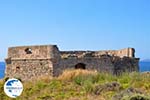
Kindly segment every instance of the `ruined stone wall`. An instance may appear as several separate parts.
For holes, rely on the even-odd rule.
[[[117,57],[113,57],[112,64],[113,62],[114,68],[114,74],[121,74],[123,72],[128,72],[139,71],[139,58],[124,57],[123,58]]]
[[[39,46],[26,46],[16,47],[12,47],[8,49],[8,57],[6,59],[6,71],[5,76],[8,77],[17,77],[22,79],[25,80],[29,78],[33,78],[46,75],[53,76],[53,66],[58,63],[57,59],[61,58],[60,57],[59,51],[56,45],[43,45]]]
[[[75,69],[75,66],[80,63],[82,63],[86,65],[87,66],[85,66],[87,70],[95,70],[99,72],[105,72],[115,74],[115,75],[120,74],[123,72],[128,72],[139,71],[139,67],[138,62],[139,64],[139,60],[138,58],[126,57],[121,57],[123,58],[116,56],[102,55],[99,57],[80,57],[73,55],[75,56],[70,56],[62,58],[61,62],[60,60],[60,65],[56,70],[58,71],[56,71],[58,75],[62,73],[64,71],[62,70],[71,69]]]
[[[104,55],[117,56],[121,58],[126,57],[130,57],[134,58],[134,56],[135,50],[132,48],[124,48],[126,49],[116,50],[109,50],[95,51],[61,51],[61,56],[62,58],[73,57],[78,57],[79,58],[87,56],[92,57],[101,57],[99,56]]]
[[[46,76],[44,75],[52,76],[53,70],[52,62],[51,61],[47,59],[37,60],[31,60],[27,59],[29,60],[13,60],[12,59],[11,64],[7,64],[6,73],[6,77],[13,78],[21,78],[24,82],[24,80],[28,80],[30,77],[30,79],[32,78],[36,78],[40,76]]]
[[[69,69],[74,69],[80,65],[77,64],[81,64],[85,65],[85,69],[90,70],[95,70],[101,72],[106,72],[116,74],[127,71],[129,72],[134,71],[138,71],[139,69],[138,65],[139,59],[134,57],[135,50],[132,48],[128,48],[120,50],[115,50],[95,51],[59,51],[58,47],[55,45],[42,45],[38,46],[28,46],[12,47],[8,49],[8,56],[6,59],[6,71],[5,76],[10,78],[12,77],[21,78],[22,80],[26,80],[39,77],[40,76],[46,76],[44,75],[53,76],[57,76],[61,74],[64,70]]]
[[[43,45],[41,46],[24,46],[14,47],[10,47],[8,50],[8,58],[10,57],[14,59],[43,59],[47,58],[51,59],[49,58],[54,58],[55,54],[54,52],[53,54],[53,52],[56,47],[57,50],[57,46],[55,45]]]
[[[64,71],[62,70],[71,69],[75,69],[75,66],[80,63],[85,64],[85,68],[88,70],[93,70],[101,72],[106,72],[113,73],[114,66],[111,61],[111,58],[109,57],[96,58],[90,57],[79,58],[73,57],[70,57],[63,59],[60,61],[60,65],[61,66],[57,67],[56,71],[57,69],[57,73],[58,75],[62,73]]]
[[[124,48],[126,49],[116,50],[111,50],[97,51],[95,54],[95,56],[98,56],[102,55],[107,54],[111,56],[117,56],[121,58],[126,57],[134,57],[135,51],[133,48]]]

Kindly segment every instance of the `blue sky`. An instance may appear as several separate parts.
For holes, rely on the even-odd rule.
[[[140,59],[145,59],[150,58],[150,11],[150,0],[1,0],[0,3],[0,61],[3,61],[7,56],[7,51],[8,47],[24,45],[49,44],[57,44],[61,50],[96,50],[115,49],[119,49],[129,47],[134,47],[136,50],[136,56],[142,58]]]

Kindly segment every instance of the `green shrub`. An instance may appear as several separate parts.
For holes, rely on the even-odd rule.
[[[94,77],[97,75],[92,75],[88,74],[86,75],[79,75],[75,77],[74,78],[74,82],[79,85],[83,85],[87,83],[93,83],[93,84],[97,82],[97,78]]]

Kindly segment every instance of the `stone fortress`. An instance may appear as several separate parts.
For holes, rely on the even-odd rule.
[[[114,74],[119,74],[123,72],[126,72],[139,71],[139,67],[138,62],[139,64],[139,58],[135,58],[134,54],[135,50],[132,48],[128,48],[120,50],[116,50],[96,51],[59,51],[57,45],[39,45],[35,46],[28,46],[10,47],[8,50],[8,56],[5,60],[6,64],[6,68],[5,77],[9,77],[10,78],[14,77],[16,78],[20,78],[23,80],[27,80],[41,76],[47,75],[50,76],[56,76],[60,75],[63,71],[63,70],[70,69],[80,69],[78,68],[90,70],[95,70],[99,72],[106,72]]]

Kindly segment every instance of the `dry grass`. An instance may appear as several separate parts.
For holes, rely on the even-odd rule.
[[[115,95],[120,93],[130,87],[136,88],[142,90],[142,93],[144,93],[148,95],[150,95],[150,83],[149,85],[150,79],[150,74],[148,73],[141,73],[143,74],[137,73],[125,73],[121,76],[114,76],[110,74],[106,73],[99,73],[95,71],[82,70],[78,69],[80,70],[65,70],[61,76],[53,78],[48,76],[41,76],[37,78],[30,81],[24,82],[23,81],[24,89],[24,90],[21,96],[16,99],[19,100],[112,100],[112,97]],[[6,96],[3,90],[4,80],[0,80],[0,89],[1,87],[0,94],[0,100],[12,100],[12,99]],[[102,86],[109,86],[108,88],[111,86],[109,85],[105,85],[110,83],[112,82],[116,82],[119,83],[120,87],[118,90],[113,90],[105,88]],[[103,91],[100,91],[100,94],[95,94],[95,90],[97,87],[98,86],[99,86],[99,90],[104,89]],[[127,100],[131,100],[129,99],[124,99]]]
[[[59,80],[63,80],[67,81],[70,80],[74,80],[72,79],[80,75],[95,75],[98,73],[96,71],[88,70],[76,69],[78,70],[66,70],[62,73],[63,74],[58,77]]]
[[[80,97],[72,97],[67,100],[108,100],[101,96],[88,95],[85,96],[78,98]]]
[[[45,75],[43,76],[39,76],[36,78],[32,79],[32,82],[42,81],[46,83],[49,83],[52,79],[53,81],[54,77],[47,75],[48,76]]]

